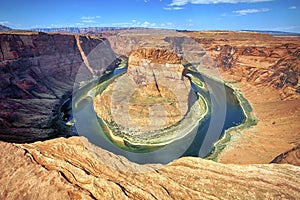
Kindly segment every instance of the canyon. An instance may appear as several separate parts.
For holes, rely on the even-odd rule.
[[[300,79],[300,37],[277,37],[265,34],[221,31],[209,32],[193,32],[177,33],[166,31],[155,31],[127,30],[107,38],[90,35],[81,35],[33,32],[18,32],[0,33],[0,136],[1,142],[0,199],[37,199],[50,198],[75,199],[109,199],[113,198],[126,199],[251,199],[256,198],[279,199],[298,199],[300,192],[299,146],[300,142]],[[60,136],[68,136],[69,129],[63,122],[60,107],[65,100],[71,96],[73,90],[117,67],[120,62],[119,56],[129,56],[132,51],[140,48],[165,48],[188,60],[196,61],[195,55],[201,55],[196,69],[213,78],[221,80],[241,94],[248,100],[252,108],[251,116],[255,117],[255,123],[248,127],[240,127],[227,131],[225,135],[216,145],[216,150],[210,156],[214,161],[192,157],[183,157],[166,165],[154,164],[140,165],[93,145],[83,137],[56,138]],[[168,59],[177,64],[178,57],[168,53]]]
[[[300,89],[299,78],[300,71],[299,54],[299,36],[289,36],[283,37],[257,33],[220,31],[210,32],[186,32],[178,34],[173,34],[172,38],[169,33],[163,30],[160,34],[149,30],[144,32],[138,31],[127,31],[123,33],[119,33],[117,37],[109,37],[112,47],[116,52],[127,55],[130,48],[138,48],[141,46],[157,46],[171,49],[179,55],[186,52],[194,52],[202,56],[196,57],[200,62],[198,71],[224,81],[247,99],[251,105],[255,126],[242,130],[238,129],[232,131],[215,146],[222,150],[220,154],[218,149],[215,154],[211,156],[220,162],[225,163],[247,164],[254,163],[269,163],[278,155],[291,149],[298,145],[300,140],[300,126],[299,93]],[[183,48],[174,48],[181,45]]]

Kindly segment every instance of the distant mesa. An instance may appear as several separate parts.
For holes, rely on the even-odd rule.
[[[281,31],[276,31],[260,30],[243,30],[241,31],[248,32],[253,32],[265,34],[269,34],[275,36],[300,36],[300,33],[289,32]]]
[[[54,32],[59,33],[70,33],[81,34],[92,33],[94,34],[105,33],[113,31],[131,30],[142,29],[146,29],[148,28],[130,27],[81,27],[83,28],[75,27],[64,27],[60,28],[36,28],[31,30],[41,32],[50,33]]]
[[[12,29],[6,26],[0,25],[0,32],[6,32],[12,30]]]
[[[57,28],[35,28],[30,30],[33,31],[49,33],[55,32],[56,33],[64,33],[83,34],[99,34],[103,33],[106,34],[110,32],[118,32],[128,30],[149,30],[154,29],[156,28],[138,27],[61,27]],[[259,30],[240,30],[240,32],[245,32],[256,33],[267,34],[275,36],[300,36],[300,33],[289,32],[283,31],[260,30]],[[178,29],[173,31],[184,33],[188,33],[193,32],[195,31],[189,30],[182,30]],[[222,30],[215,30],[212,32],[225,32]],[[169,29],[155,29],[160,31],[165,30],[171,30]]]

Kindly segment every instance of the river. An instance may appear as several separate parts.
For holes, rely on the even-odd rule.
[[[132,152],[120,148],[108,139],[101,126],[93,107],[93,99],[89,93],[95,87],[99,87],[99,82],[104,89],[116,76],[122,75],[126,70],[124,67],[123,69],[117,69],[113,72],[98,79],[90,83],[83,87],[74,94],[72,99],[72,103],[66,102],[67,107],[63,112],[68,112],[68,115],[73,122],[72,128],[74,135],[78,135],[87,137],[91,143],[116,154],[123,156],[132,161],[140,164],[149,163],[160,163],[164,164],[183,156],[206,157],[213,149],[214,143],[218,141],[226,129],[239,125],[245,121],[245,116],[242,108],[232,89],[223,83],[216,81],[198,73],[190,72],[189,75],[205,84],[205,90],[198,85],[192,82],[192,86],[195,93],[199,93],[206,100],[208,107],[208,111],[206,115],[186,136],[152,152]]]

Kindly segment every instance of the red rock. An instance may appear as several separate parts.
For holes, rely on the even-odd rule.
[[[71,94],[74,86],[75,81],[86,81],[92,78],[95,74],[101,75],[106,69],[112,69],[116,61],[116,57],[107,40],[102,38],[93,38],[89,36],[81,36],[77,37],[71,35],[36,33],[29,32],[19,33],[9,32],[11,33],[0,33],[0,106],[3,107],[5,102],[5,110],[15,114],[11,115],[0,115],[0,137],[4,139],[17,142],[37,140],[55,136],[59,131],[54,127],[60,127],[55,123],[58,113],[58,109],[62,99]],[[82,56],[86,57],[92,72],[87,70]],[[14,108],[15,102],[21,102],[23,111]],[[44,108],[40,107],[44,103]]]

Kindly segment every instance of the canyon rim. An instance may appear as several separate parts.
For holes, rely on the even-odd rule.
[[[0,33],[0,106],[0,134],[1,142],[0,199],[118,199],[246,199],[298,199],[300,192],[299,146],[300,142],[300,82],[299,78],[300,68],[300,37],[273,36],[266,34],[228,31],[175,33],[171,31],[145,30],[131,30],[119,31],[109,37],[101,37],[96,34],[68,34],[10,31]],[[69,99],[75,88],[86,86],[89,81],[105,75],[119,66],[133,51],[154,46],[173,49],[177,55],[184,51],[192,52],[196,50],[196,54],[202,56],[195,69],[213,79],[217,79],[232,88],[239,99],[246,102],[250,107],[245,114],[247,118],[245,123],[226,131],[207,159],[192,157],[179,158],[165,165],[159,164],[137,164],[94,145],[84,137],[69,137],[73,131],[65,124],[64,117],[68,117],[61,112],[61,105]],[[157,56],[150,51],[145,53],[152,59]],[[217,70],[217,77],[210,68]],[[171,59],[177,61],[177,56]]]

